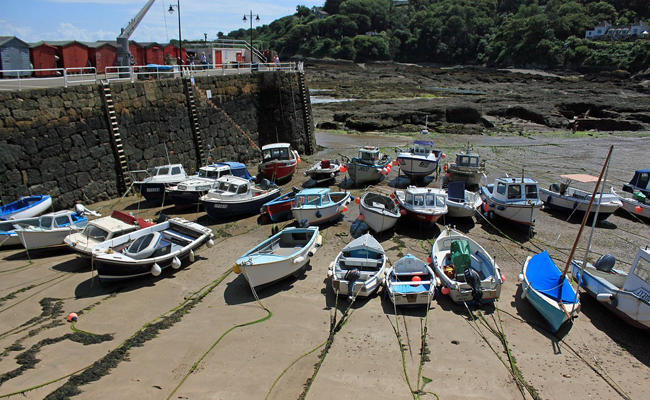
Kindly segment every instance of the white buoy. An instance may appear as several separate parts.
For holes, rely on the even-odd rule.
[[[181,266],[181,262],[179,258],[178,257],[174,257],[172,261],[172,268],[175,269],[179,269]]]
[[[209,248],[212,248],[215,244],[213,240],[211,239],[210,239],[206,242],[206,246]]]
[[[296,258],[293,261],[294,264],[297,264],[302,262],[306,260],[305,259],[303,256],[300,256]]]
[[[161,267],[156,263],[155,262],[151,269],[151,274],[156,277],[160,275],[162,271]]]
[[[189,258],[190,262],[194,262],[195,260],[195,255],[193,251],[194,250],[190,250],[189,254]]]
[[[523,273],[520,273],[518,276],[518,280],[519,282],[523,282],[524,281],[524,277]]]

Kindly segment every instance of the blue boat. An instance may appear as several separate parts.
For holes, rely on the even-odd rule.
[[[262,205],[280,196],[281,190],[274,185],[265,180],[260,186],[246,179],[240,177],[230,176],[223,176],[215,183],[214,187],[205,195],[200,198],[202,204],[209,217],[213,219],[219,219],[232,216],[259,212]]]
[[[347,206],[352,200],[351,196],[349,192],[331,192],[329,188],[313,188],[303,190],[296,194],[295,201],[292,202],[292,212],[297,221],[307,220],[310,225],[320,224],[336,220],[344,212],[348,210]]]
[[[646,197],[650,197],[650,169],[641,169],[636,171],[632,179],[629,183],[623,185],[623,191],[631,193],[638,192],[643,193]]]
[[[260,210],[262,214],[266,213],[273,222],[277,222],[286,220],[292,218],[291,205],[292,202],[295,198],[297,192],[297,188],[296,188],[290,192],[286,193],[275,199],[264,204]]]
[[[580,302],[575,290],[569,281],[552,260],[546,250],[541,253],[528,257],[523,265],[522,273],[519,278],[522,286],[522,298],[526,298],[540,313],[547,321],[553,333],[557,332],[563,325],[569,321],[570,317],[580,310]]]
[[[47,195],[34,196],[22,197],[15,201],[6,205],[0,206],[0,220],[4,220],[33,217],[42,213],[48,209],[52,204],[51,196]]]

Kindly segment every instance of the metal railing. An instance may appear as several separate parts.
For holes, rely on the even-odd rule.
[[[0,90],[17,90],[38,88],[57,87],[83,84],[96,83],[98,75],[95,67],[83,67],[79,68],[61,68],[39,69],[0,70],[0,75],[4,79],[0,79]]]

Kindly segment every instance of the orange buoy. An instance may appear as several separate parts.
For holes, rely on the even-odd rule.
[[[68,321],[71,322],[76,322],[78,318],[78,315],[76,313],[72,312],[68,315]]]
[[[445,287],[442,287],[441,291],[443,295],[448,295],[450,293],[450,289],[448,287],[444,286]]]
[[[421,277],[416,275],[417,276],[413,276],[412,281],[413,282],[415,283],[410,286],[418,286],[422,280]]]
[[[358,198],[355,198],[355,202],[356,204],[360,204],[361,200],[360,197],[356,197]]]

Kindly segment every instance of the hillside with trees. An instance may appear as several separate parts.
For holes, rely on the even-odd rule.
[[[404,62],[426,62],[442,64],[478,64],[492,66],[508,66],[623,69],[634,72],[650,68],[650,39],[641,35],[615,40],[585,40],[585,32],[602,21],[608,21],[614,26],[631,24],[650,18],[650,6],[648,0],[572,0],[325,0],[319,19],[313,10],[299,5],[294,14],[253,29],[254,40],[262,40],[266,47],[278,51],[282,59],[293,57],[337,58],[359,62],[389,60]],[[227,37],[249,40],[251,30],[241,29],[230,33]]]

